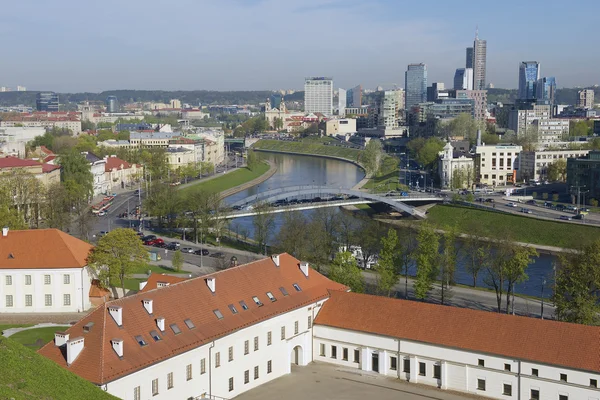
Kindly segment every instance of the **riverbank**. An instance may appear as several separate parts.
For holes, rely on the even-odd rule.
[[[269,167],[267,171],[258,177],[248,182],[239,185],[221,192],[221,198],[225,198],[232,195],[240,192],[257,185],[267,180],[273,176],[277,171],[277,167],[272,161],[265,160],[264,163],[267,163]]]

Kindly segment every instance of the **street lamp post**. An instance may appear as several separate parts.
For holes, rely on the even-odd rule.
[[[544,278],[542,279],[541,294],[541,319],[544,319],[544,287],[546,284],[546,279]]]

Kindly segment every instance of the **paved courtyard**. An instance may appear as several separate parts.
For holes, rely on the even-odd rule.
[[[346,400],[363,400],[367,399],[388,400],[448,400],[471,399],[485,399],[481,397],[459,394],[425,386],[399,381],[395,379],[349,369],[345,369],[322,363],[312,363],[307,367],[292,367],[292,373],[256,388],[235,398],[237,400],[268,400],[272,399],[301,400],[311,399]]]

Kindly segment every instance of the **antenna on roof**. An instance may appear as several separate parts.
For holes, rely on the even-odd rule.
[[[478,25],[476,25],[476,34],[475,39],[478,40]]]

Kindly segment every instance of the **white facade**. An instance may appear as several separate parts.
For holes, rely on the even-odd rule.
[[[538,391],[540,399],[581,400],[596,399],[600,398],[600,391],[591,384],[600,380],[600,373],[586,372],[506,357],[497,356],[368,333],[316,325],[313,330],[313,359],[344,367],[373,372],[411,382],[497,399],[530,399],[535,398],[533,391]],[[561,374],[565,375],[566,382],[561,380]]]
[[[305,91],[304,96],[304,108],[306,113],[320,113],[326,115],[331,115],[333,112],[333,82],[332,78],[318,77],[306,78],[304,88]]]
[[[588,154],[590,150],[572,150],[567,149],[563,150],[528,151],[522,151],[519,157],[519,180],[529,180],[533,179],[538,180],[543,180],[547,179],[547,167],[553,163],[560,159],[575,158],[582,158]]]
[[[26,156],[26,143],[34,139],[39,136],[43,136],[46,132],[46,129],[42,127],[0,127],[0,151],[6,155],[11,155],[23,158]]]
[[[0,269],[0,313],[42,313],[81,312],[90,308],[89,293],[91,279],[86,267],[81,268],[45,269]]]
[[[195,162],[196,155],[195,151],[190,149],[175,145],[170,145],[166,152],[167,160],[170,167],[174,169],[190,164]]]
[[[338,92],[338,115],[342,117],[346,116],[347,95],[347,91],[344,89],[340,88]]]
[[[476,155],[475,166],[476,171],[475,176],[480,183],[495,186],[514,182],[518,168],[518,155],[522,151],[522,147],[517,145],[506,145],[500,144],[498,145],[492,145],[476,146],[475,151]]]
[[[106,166],[106,160],[102,159],[92,163],[90,166],[94,181],[94,196],[97,196],[103,193],[108,193],[109,183],[105,172]]]
[[[560,142],[569,136],[569,120],[565,119],[544,119],[542,120],[538,120],[534,122],[534,126],[537,126],[538,138],[538,142],[543,143],[551,143]]]
[[[355,133],[357,132],[356,123],[356,119],[348,118],[344,118],[340,119],[333,119],[326,121],[325,126],[325,135],[335,135],[340,134],[342,135]]]
[[[594,108],[594,90],[592,89],[585,89],[578,92],[578,96],[577,107],[580,108],[586,109],[590,109]]]
[[[0,121],[0,127],[17,127],[46,128],[51,129],[55,127],[58,129],[67,129],[71,131],[73,135],[79,135],[82,131],[81,125],[81,121],[77,120],[60,120],[56,121],[50,120],[20,120],[18,121]]]
[[[475,175],[474,162],[472,158],[464,154],[459,154],[455,157],[453,146],[448,142],[445,146],[442,152],[439,153],[439,168],[438,168],[440,180],[443,188],[454,188],[453,181],[460,170],[460,172],[464,178],[461,187],[467,187],[474,183]]]

